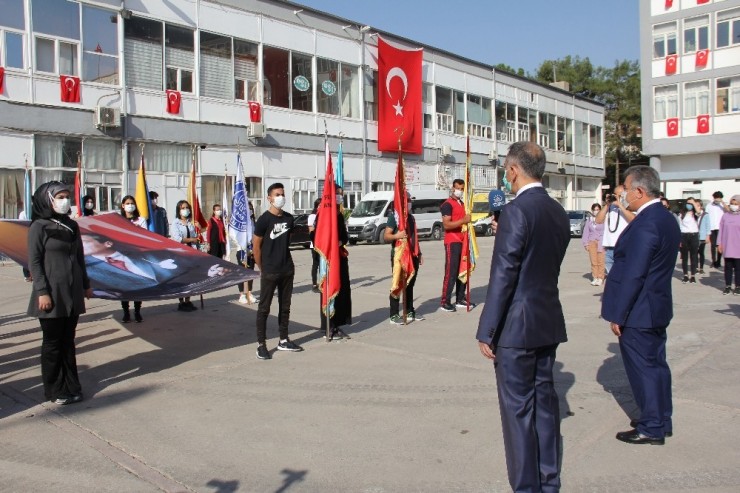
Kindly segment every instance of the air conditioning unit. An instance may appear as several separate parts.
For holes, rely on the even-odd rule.
[[[452,156],[452,147],[449,145],[443,145],[441,149],[441,153],[442,157],[447,157]]]
[[[488,158],[489,162],[493,162],[497,160],[499,158],[495,149],[492,149],[489,153],[489,154]]]
[[[248,131],[248,136],[251,138],[264,138],[266,135],[266,127],[264,123],[259,123],[253,122],[249,124]]]
[[[94,114],[94,122],[96,127],[120,127],[120,111],[116,108],[96,106]]]
[[[558,162],[557,167],[558,172],[563,173],[565,172],[565,166],[563,162]]]

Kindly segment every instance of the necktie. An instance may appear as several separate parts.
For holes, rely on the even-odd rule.
[[[126,271],[128,271],[128,269],[127,269],[124,261],[116,259],[112,257],[106,257],[106,262],[111,265],[119,269]]]

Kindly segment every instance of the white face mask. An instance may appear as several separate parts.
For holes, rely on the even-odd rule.
[[[94,208],[94,204],[92,202],[89,202],[85,203],[85,209],[90,210],[92,210]]]
[[[181,216],[185,218],[186,218],[190,216],[190,209],[182,209],[181,212]]]
[[[52,203],[52,207],[55,213],[65,215],[70,211],[71,207],[71,201],[69,197],[65,198],[55,198],[49,194]]]
[[[735,212],[736,212],[740,211],[740,205],[734,204],[730,204],[729,207],[730,211]]]
[[[214,215],[217,217],[221,217],[222,215],[222,210],[216,210],[215,212],[214,210]]]
[[[343,196],[341,195],[337,195],[336,197],[336,201],[337,205],[341,205],[343,202]]]
[[[456,188],[453,192],[453,195],[457,198],[459,199],[462,198],[463,194],[463,190],[457,189]]]
[[[133,213],[136,209],[136,205],[134,204],[128,204],[124,205],[124,211],[128,213]]]
[[[272,204],[275,208],[280,209],[282,209],[285,204],[285,196],[278,196],[273,198]]]

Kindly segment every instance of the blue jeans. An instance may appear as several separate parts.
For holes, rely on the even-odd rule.
[[[614,247],[605,247],[605,268],[607,275],[611,269],[614,263]]]

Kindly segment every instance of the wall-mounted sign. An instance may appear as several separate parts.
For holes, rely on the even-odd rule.
[[[333,96],[336,92],[336,85],[330,80],[326,80],[322,83],[321,87],[323,92],[328,96]]]
[[[300,91],[304,92],[310,89],[310,83],[309,81],[305,76],[300,75],[296,77],[295,76],[293,83],[295,88]]]

